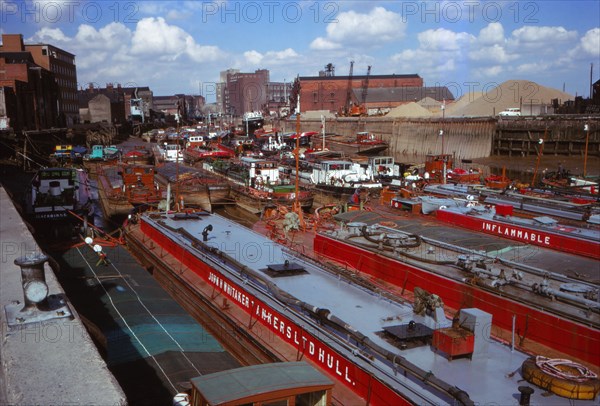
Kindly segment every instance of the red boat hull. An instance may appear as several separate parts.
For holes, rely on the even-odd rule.
[[[260,333],[268,340],[269,334],[274,334],[297,349],[299,358],[305,357],[313,361],[332,377],[350,389],[355,393],[367,400],[367,404],[374,405],[407,405],[412,404],[380,381],[374,376],[343,356],[319,338],[319,331],[309,331],[303,326],[296,324],[283,314],[278,312],[257,297],[247,292],[243,286],[224,278],[221,273],[202,261],[185,248],[151,225],[142,220],[141,225],[142,232],[190,269],[213,287],[219,300],[224,296],[249,315],[248,326],[253,326],[256,321],[269,330],[269,333]]]
[[[575,236],[571,236],[553,233],[542,230],[529,229],[515,225],[485,219],[445,210],[436,210],[436,216],[438,220],[465,228],[522,242],[564,252],[567,252],[596,259],[600,259],[600,242],[581,239]]]
[[[513,316],[516,316],[516,335],[544,345],[595,365],[600,365],[600,331],[550,313],[540,308],[534,308],[484,290],[478,287],[456,281],[401,262],[394,259],[317,233],[314,242],[315,253],[327,257],[401,288],[413,292],[415,287],[419,287],[442,298],[445,305],[456,311],[465,308],[478,308],[493,315],[493,325],[507,332],[512,330]]]

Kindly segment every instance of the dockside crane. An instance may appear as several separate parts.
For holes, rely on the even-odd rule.
[[[348,116],[351,108],[352,81],[354,61],[350,61],[350,66],[347,85],[345,103],[341,113],[342,116]]]
[[[368,90],[368,86],[371,69],[371,66],[368,67],[365,79],[363,81],[361,95],[361,104],[353,106],[350,111],[350,116],[363,116],[367,115],[366,101]]]
[[[366,110],[366,101],[368,90],[368,86],[371,69],[371,66],[368,66],[368,67],[365,80],[363,82],[363,86],[361,96],[361,101],[362,105],[365,109]]]

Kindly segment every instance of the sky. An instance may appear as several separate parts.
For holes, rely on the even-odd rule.
[[[338,76],[349,75],[350,61],[354,61],[353,75],[365,74],[370,65],[372,75],[401,74],[419,74],[427,86],[448,86],[457,98],[471,91],[485,91],[507,80],[518,79],[565,91],[570,94],[588,97],[590,92],[590,71],[594,82],[600,78],[600,0],[492,1],[475,0],[453,1],[243,1],[94,1],[72,0],[14,1],[0,0],[0,33],[22,34],[26,43],[45,43],[54,45],[75,55],[79,87],[84,88],[90,83],[103,88],[108,83],[119,83],[124,86],[149,86],[155,95],[202,94],[210,103],[215,100],[215,88],[220,72],[231,68],[246,72],[268,68],[271,81],[289,82],[298,76],[316,76],[328,63],[332,63]]]

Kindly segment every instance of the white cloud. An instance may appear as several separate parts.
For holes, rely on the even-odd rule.
[[[296,51],[291,48],[288,48],[281,51],[269,51],[263,54],[255,50],[248,51],[244,52],[244,57],[247,63],[251,65],[256,66],[266,64],[270,66],[285,64],[295,63],[298,61],[299,55]]]
[[[250,50],[252,51],[248,51],[244,52],[244,56],[246,60],[249,64],[256,65],[260,65],[262,62],[264,58],[263,54],[260,53],[254,50]]]
[[[500,45],[496,44],[488,47],[482,47],[469,52],[468,56],[471,60],[478,61],[493,63],[506,63],[516,59],[518,56],[508,54],[504,47]]]
[[[389,11],[382,7],[375,7],[368,13],[359,13],[352,10],[340,13],[336,17],[337,22],[332,22],[328,24],[326,30],[327,34],[325,38],[321,37],[317,37],[310,45],[311,49],[320,50],[326,50],[337,49],[343,45],[351,47],[360,44],[368,44],[375,46],[385,43],[403,38],[405,34],[406,25],[402,20],[402,15]]]
[[[504,31],[502,24],[497,22],[493,22],[479,31],[478,42],[484,45],[492,45],[501,44],[505,42]]]
[[[475,38],[474,36],[465,32],[459,32],[457,33],[443,28],[439,28],[434,30],[431,29],[418,34],[418,38],[420,46],[422,49],[434,51],[457,51],[469,45],[474,42]]]
[[[600,28],[595,28],[586,32],[586,33],[580,40],[581,48],[590,55],[598,57],[600,54]]]
[[[137,55],[151,55],[156,58],[163,60],[168,60],[173,61],[179,59],[182,55],[186,55],[197,62],[204,62],[217,60],[224,55],[217,46],[204,46],[196,43],[192,36],[176,25],[170,25],[161,17],[157,18],[145,18],[139,21],[133,34],[131,45],[131,52]]]
[[[552,67],[552,64],[537,61],[530,63],[525,63],[518,65],[515,69],[515,73],[522,75],[532,75],[537,74],[548,69]]]
[[[342,48],[341,44],[334,42],[322,37],[317,37],[316,39],[311,42],[310,47],[311,49],[318,50],[334,50]]]
[[[487,79],[496,77],[505,71],[504,67],[499,65],[495,65],[493,66],[477,68],[474,71],[474,76],[477,78],[485,78]]]
[[[39,43],[54,43],[56,42],[61,43],[65,43],[70,39],[58,28],[53,28],[43,27],[35,33],[32,37],[26,40],[26,42]]]
[[[539,27],[535,26],[524,26],[513,31],[512,34],[513,39],[519,44],[528,45],[551,44],[555,44],[557,43],[571,41],[577,38],[577,31],[568,31],[562,27],[557,27],[543,26]]]

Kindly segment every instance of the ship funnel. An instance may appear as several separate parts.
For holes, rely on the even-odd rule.
[[[49,192],[51,196],[56,196],[54,197],[60,196],[61,192],[60,183],[59,181],[51,181],[49,184]]]

